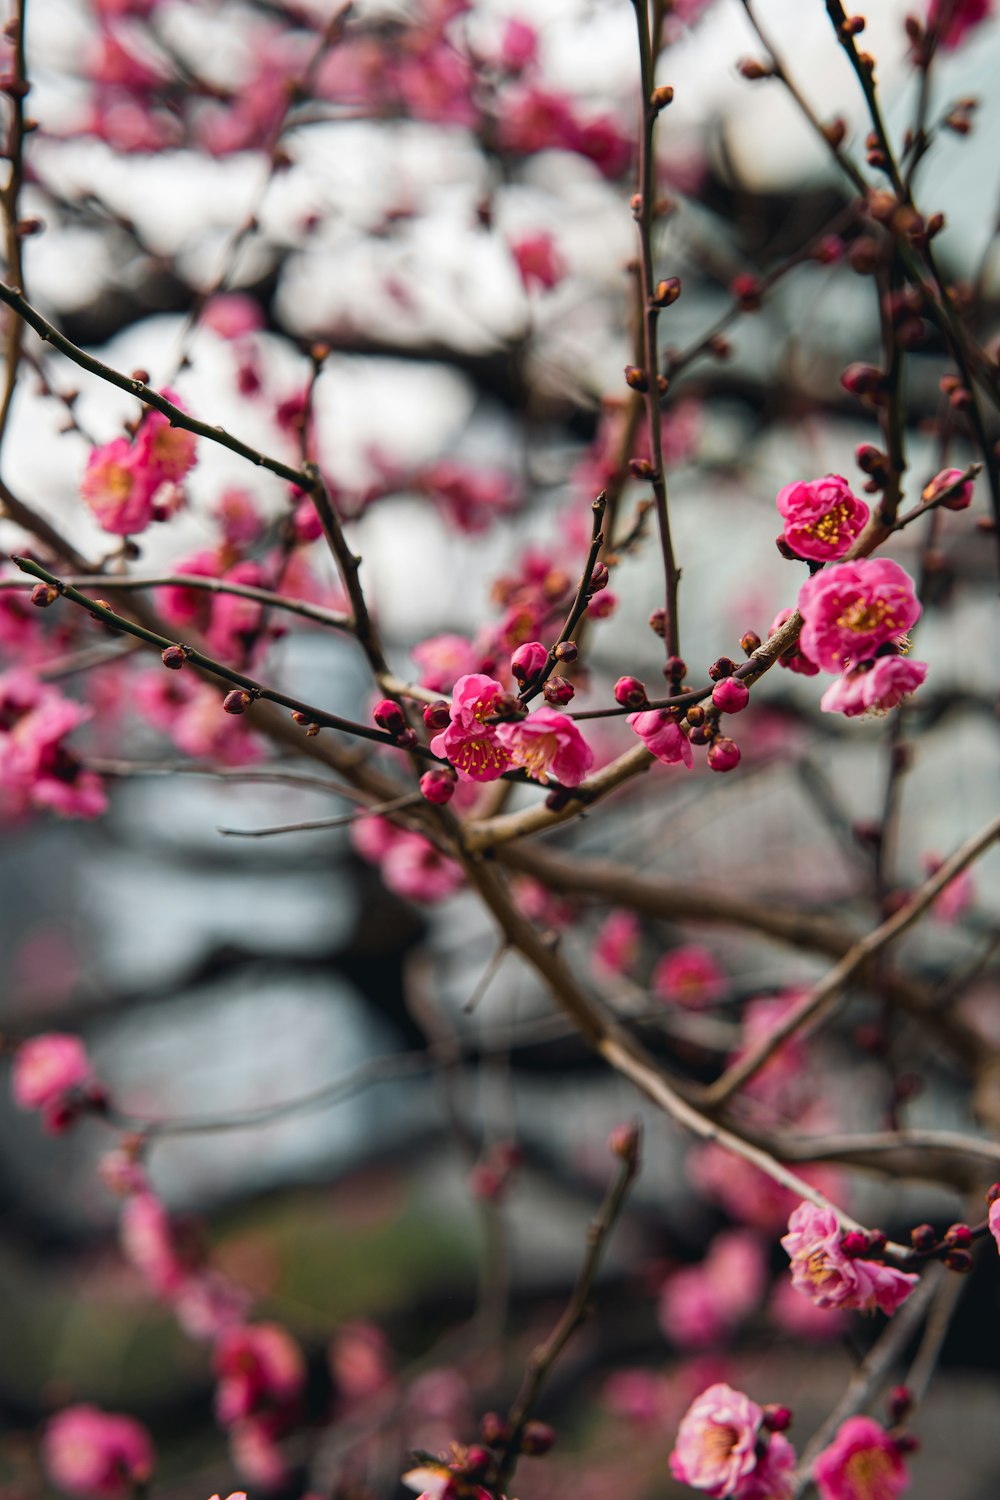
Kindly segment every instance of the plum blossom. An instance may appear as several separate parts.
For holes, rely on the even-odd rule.
[[[40,1111],[44,1128],[51,1133],[58,1133],[67,1128],[78,1112],[86,1091],[90,1091],[95,1083],[92,1067],[82,1041],[75,1035],[52,1032],[33,1037],[20,1045],[15,1054],[12,1078],[13,1099],[21,1109]]]
[[[225,1327],[214,1345],[213,1368],[219,1382],[216,1394],[216,1409],[219,1421],[226,1426],[249,1416],[262,1407],[285,1406],[297,1399],[305,1384],[305,1364],[300,1348],[283,1327],[275,1322]]]
[[[841,1425],[833,1442],[817,1456],[812,1467],[812,1475],[822,1500],[894,1500],[909,1487],[909,1477],[898,1445],[889,1433],[869,1416],[853,1416]]]
[[[715,1497],[732,1496],[740,1482],[753,1472],[757,1464],[757,1443],[764,1416],[763,1410],[747,1396],[722,1382],[708,1388],[695,1400],[681,1421],[675,1445],[669,1459],[671,1472],[675,1478]]]
[[[545,232],[539,232],[533,235],[526,235],[510,241],[510,249],[526,292],[535,287],[544,290],[553,289],[566,275],[566,265],[551,235]]]
[[[150,1190],[135,1192],[123,1205],[119,1225],[119,1239],[125,1257],[142,1275],[150,1288],[158,1297],[169,1298],[179,1291],[188,1273],[188,1267],[182,1258],[176,1242],[168,1211],[162,1201]]]
[[[718,1343],[736,1328],[758,1303],[764,1287],[766,1272],[766,1259],[760,1239],[750,1231],[737,1229],[721,1233],[716,1236],[704,1261],[697,1265],[681,1267],[669,1276],[660,1293],[657,1318],[662,1331],[681,1349],[705,1348]]]
[[[666,764],[682,763],[690,769],[693,765],[693,754],[689,743],[680,728],[677,719],[665,710],[650,709],[627,716],[627,722],[651,754],[657,759]]]
[[[958,921],[972,906],[975,893],[975,885],[971,870],[966,869],[953,876],[935,899],[932,906],[933,915],[942,923],[952,923]],[[923,856],[922,865],[928,876],[933,876],[942,868],[943,860],[938,856],[928,853]]]
[[[611,912],[602,925],[595,938],[592,953],[595,963],[608,974],[630,974],[634,969],[638,958],[641,933],[640,922],[633,912],[623,907]]]
[[[417,833],[399,829],[387,820],[379,817],[366,817],[351,826],[351,841],[362,858],[381,867],[382,876],[388,888],[411,901],[438,902],[458,889],[464,880],[461,867],[454,861],[439,853],[429,841]]]
[[[46,1428],[42,1443],[43,1460],[50,1477],[57,1487],[84,1500],[124,1500],[137,1486],[148,1482],[154,1466],[154,1451],[146,1429],[129,1416],[104,1412],[92,1405],[80,1404],[65,1409],[52,1418]]]
[[[774,1433],[770,1438],[753,1471],[740,1482],[734,1493],[734,1500],[792,1500],[797,1456],[790,1442],[780,1433]]]
[[[998,1250],[1000,1250],[1000,1197],[998,1197],[990,1203],[988,1214],[988,1226],[989,1230],[997,1244]]]
[[[938,30],[940,44],[948,50],[958,47],[969,32],[993,15],[993,0],[931,0],[928,16],[928,25]]]
[[[447,729],[433,739],[430,747],[434,754],[448,759],[462,779],[485,782],[497,779],[511,764],[511,755],[499,737],[500,726],[487,723],[503,693],[503,684],[478,672],[459,677],[454,686],[450,711],[451,721]]]
[[[32,807],[49,807],[65,816],[92,818],[105,812],[108,802],[97,774],[85,769],[72,751],[63,743],[67,736],[91,717],[92,710],[67,699],[25,671],[16,669],[0,677],[0,792],[13,813]]]
[[[706,948],[694,944],[678,947],[662,957],[654,969],[651,982],[654,993],[665,1002],[672,1002],[690,1009],[700,1009],[714,1003],[723,997],[726,987],[726,977]]]
[[[480,654],[472,642],[465,637],[454,634],[444,634],[429,638],[413,647],[411,654],[419,670],[419,683],[433,692],[449,692],[460,677],[477,669],[480,664]]]
[[[568,787],[577,787],[593,766],[594,754],[571,719],[549,707],[541,707],[516,723],[504,723],[496,726],[497,740],[513,765],[522,767],[531,778],[546,784],[551,778]]]
[[[778,658],[778,665],[803,676],[818,676],[819,666],[802,651],[801,641],[798,641]],[[779,612],[772,623],[768,632],[769,637],[774,635],[792,616],[793,612],[789,607]]]
[[[861,533],[870,515],[868,506],[852,493],[847,482],[842,476],[831,474],[813,481],[792,483],[780,490],[775,503],[784,520],[784,539],[800,558],[826,562],[842,557]]]
[[[797,605],[804,619],[800,640],[802,651],[824,671],[839,672],[851,663],[869,659],[887,642],[899,643],[919,617],[922,609],[914,594],[913,581],[901,566],[889,559],[875,558],[837,564],[812,576],[801,588]]]
[[[122,437],[92,450],[80,487],[82,496],[100,526],[114,535],[127,535],[143,532],[153,519],[153,495],[157,486],[156,477],[145,461],[145,455],[139,447]]]
[[[821,1208],[804,1201],[790,1216],[788,1232],[780,1241],[791,1259],[792,1284],[821,1307],[848,1308],[871,1312],[877,1308],[887,1315],[894,1313],[918,1283],[919,1275],[898,1270],[878,1261],[847,1253],[844,1247],[845,1238],[834,1210]]]
[[[820,704],[822,712],[839,712],[848,717],[869,713],[887,712],[913,693],[925,680],[927,667],[925,663],[910,660],[898,655],[888,655],[850,665],[822,696]]]

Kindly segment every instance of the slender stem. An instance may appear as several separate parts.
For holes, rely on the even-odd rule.
[[[704,1105],[712,1109],[718,1108],[760,1071],[790,1037],[827,1011],[853,976],[888,944],[908,930],[923,914],[951,880],[984,853],[1000,836],[1000,815],[964,844],[925,882],[899,911],[858,942],[822,980],[810,990],[770,1033],[725,1072],[702,1096]]]
[[[24,173],[23,151],[25,135],[24,100],[28,90],[25,44],[26,0],[14,0],[12,27],[7,33],[12,43],[12,77],[4,89],[10,113],[10,124],[5,154],[10,165],[7,180],[0,192],[6,260],[6,273],[20,286],[24,280],[19,201]],[[23,326],[18,318],[11,318],[6,333],[4,389],[0,404],[0,445],[6,433],[22,356]]]
[[[364,817],[387,815],[421,803],[422,793],[408,793],[381,804],[365,805],[351,812],[322,819],[310,820],[289,824],[247,829],[218,826],[216,830],[220,835],[252,839],[308,831],[327,830],[349,825]]]
[[[593,593],[592,577],[596,563],[605,539],[603,525],[607,501],[606,493],[602,492],[592,504],[593,517],[591,538],[587,557],[574,599],[558,637],[549,652],[547,660],[534,678],[522,688],[519,695],[521,702],[526,704],[539,693],[559,662],[558,647],[571,639],[578,624],[584,615]]]

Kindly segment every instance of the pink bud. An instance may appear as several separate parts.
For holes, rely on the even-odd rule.
[[[617,703],[632,710],[639,710],[647,703],[647,694],[644,684],[634,676],[622,676],[616,683],[614,689],[614,696]]]
[[[512,674],[516,681],[522,684],[535,678],[545,665],[548,659],[548,651],[542,643],[534,641],[522,644],[512,653],[510,665]]]
[[[393,735],[398,735],[406,728],[405,719],[399,705],[392,700],[384,699],[377,703],[373,711],[373,718],[375,723],[387,732]]]
[[[448,704],[445,700],[441,699],[426,706],[423,711],[424,724],[430,729],[436,732],[446,729],[451,722],[450,709]]]
[[[749,700],[749,689],[741,679],[734,677],[727,677],[716,683],[712,693],[712,700],[715,707],[724,713],[734,714],[744,710]]]
[[[953,468],[940,471],[928,484],[922,492],[922,499],[926,502],[931,502],[961,479],[963,470]],[[950,496],[940,502],[946,508],[957,511],[967,508],[971,505],[974,491],[973,481],[968,480]]]
[[[225,696],[222,706],[225,712],[232,715],[243,715],[251,705],[252,701],[250,694],[241,689],[234,689]]]
[[[722,773],[734,770],[742,757],[738,746],[732,739],[722,736],[715,740],[708,752],[707,761],[710,768],[714,771]]]
[[[420,779],[420,790],[425,799],[435,805],[443,805],[450,801],[454,793],[456,784],[455,777],[443,769],[432,769],[423,774]]]
[[[558,707],[567,704],[575,695],[575,689],[572,683],[562,677],[553,677],[546,681],[543,687],[543,696],[546,702]]]

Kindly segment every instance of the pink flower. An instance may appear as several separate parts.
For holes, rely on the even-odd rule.
[[[382,876],[388,889],[409,900],[430,903],[435,903],[454,893],[464,882],[463,870],[455,861],[442,854],[427,840],[419,834],[393,829],[395,836],[380,860]]]
[[[52,1482],[66,1492],[92,1500],[125,1500],[135,1487],[148,1482],[154,1466],[153,1448],[146,1429],[128,1416],[102,1412],[97,1407],[82,1404],[67,1408],[55,1416],[47,1425],[42,1444],[43,1459]]]
[[[923,683],[927,672],[927,665],[895,654],[850,665],[825,692],[819,703],[823,712],[839,712],[850,718],[868,712],[877,713],[886,712],[895,707]]]
[[[801,675],[810,676],[818,675],[819,670],[817,664],[808,658],[801,649],[801,642],[797,642],[778,658],[778,665]],[[768,636],[772,636],[791,618],[793,611],[787,608],[779,612],[769,629]]]
[[[545,665],[548,659],[548,650],[541,642],[530,641],[521,645],[512,653],[510,666],[512,675],[518,683],[530,682],[535,678]]]
[[[482,674],[475,673],[460,677],[454,686],[451,707],[451,722],[446,730],[432,739],[430,747],[434,754],[448,759],[462,779],[485,782],[497,779],[511,764],[511,756],[499,737],[500,726],[486,723],[503,691],[502,683]]]
[[[941,471],[926,485],[921,493],[922,501],[929,502],[961,480],[964,471],[956,468],[950,468]],[[971,479],[966,481],[948,498],[941,502],[946,509],[959,510],[968,508],[972,502],[974,494],[974,483]]]
[[[749,701],[749,690],[743,680],[733,675],[722,679],[715,684],[712,693],[712,704],[723,713],[735,714],[743,710]]]
[[[264,1407],[286,1406],[297,1399],[305,1384],[305,1364],[300,1348],[283,1327],[274,1322],[225,1328],[216,1341],[213,1356],[213,1369],[219,1381],[216,1396],[216,1410],[219,1421],[226,1427]]]
[[[661,958],[653,971],[651,986],[655,994],[665,1002],[672,1002],[690,1009],[701,1009],[718,1001],[725,993],[727,983],[725,975],[707,950],[697,945],[687,945],[676,948]]]
[[[811,577],[801,588],[797,605],[805,621],[800,638],[802,651],[824,671],[839,672],[850,663],[873,658],[879,646],[887,642],[899,643],[921,614],[921,607],[915,596],[911,578],[900,565],[888,559],[876,558],[838,564]]]
[[[152,1191],[139,1191],[123,1204],[119,1225],[119,1238],[124,1255],[142,1275],[151,1289],[159,1297],[170,1298],[180,1289],[189,1270],[181,1257],[174,1236],[168,1212],[162,1201]]]
[[[901,1271],[876,1261],[846,1254],[843,1245],[844,1237],[834,1211],[803,1202],[790,1216],[788,1232],[780,1241],[791,1259],[792,1284],[821,1307],[852,1308],[869,1312],[879,1309],[888,1316],[894,1313],[918,1283],[919,1276]]]
[[[950,50],[956,48],[970,31],[990,17],[993,12],[993,0],[931,0],[927,25],[938,30],[942,47]]]
[[[670,1456],[670,1469],[675,1478],[715,1497],[732,1496],[740,1481],[753,1472],[757,1462],[756,1446],[763,1418],[763,1410],[742,1393],[722,1383],[709,1387],[697,1398],[681,1421],[674,1449]]]
[[[280,1425],[271,1413],[243,1419],[234,1423],[230,1429],[230,1450],[234,1467],[253,1484],[266,1491],[278,1489],[287,1481],[289,1472],[288,1465],[277,1441]]]
[[[541,707],[519,722],[499,724],[496,728],[497,739],[514,765],[524,768],[530,777],[545,784],[552,778],[564,786],[577,787],[592,768],[594,757],[572,719],[549,707]]]
[[[197,436],[186,429],[172,425],[169,418],[155,409],[148,409],[143,418],[136,437],[137,462],[149,471],[155,487],[164,482],[176,483],[186,475],[196,462]],[[165,389],[162,393],[165,398],[183,410],[182,404],[174,391]]]
[[[40,1111],[46,1131],[57,1133],[69,1126],[78,1111],[82,1092],[94,1083],[94,1075],[83,1044],[77,1036],[61,1033],[47,1033],[30,1039],[19,1046],[14,1059],[12,1085],[15,1102],[22,1109]]]
[[[988,1214],[988,1224],[989,1230],[997,1244],[998,1250],[1000,1250],[1000,1196],[990,1204]]]
[[[534,234],[510,241],[510,249],[525,288],[529,292],[534,285],[543,290],[553,289],[566,275],[566,265],[551,235],[545,232]]]
[[[611,912],[601,927],[595,939],[592,954],[595,963],[608,974],[630,974],[634,969],[638,958],[641,929],[638,918],[628,909],[618,909]]]
[[[339,1396],[346,1401],[364,1401],[390,1385],[392,1381],[390,1348],[384,1333],[373,1323],[355,1320],[342,1326],[332,1340],[329,1349],[329,1365]]]
[[[513,74],[520,73],[523,69],[536,60],[538,49],[538,34],[533,26],[515,16],[507,20],[501,40],[498,59],[502,67],[508,72]]]
[[[757,1304],[763,1290],[766,1271],[764,1253],[758,1236],[747,1230],[730,1230],[717,1235],[704,1261],[698,1265],[682,1267],[670,1275],[661,1291],[658,1307],[658,1320],[661,1329],[675,1345],[684,1350],[710,1347],[731,1333]]]
[[[796,482],[784,487],[777,496],[777,507],[784,520],[784,539],[799,557],[824,562],[842,557],[863,529],[870,515],[868,505],[853,495],[844,477],[832,474],[810,482]]]
[[[105,530],[116,535],[129,535],[144,531],[153,518],[153,496],[160,480],[149,465],[146,453],[138,444],[131,444],[123,437],[92,450],[81,484],[81,494],[98,523]]]
[[[247,294],[234,292],[216,294],[208,299],[201,312],[200,321],[202,325],[211,329],[222,338],[229,340],[236,339],[258,331],[264,327],[264,319],[258,302]]]
[[[67,736],[91,717],[91,710],[63,697],[25,671],[15,670],[0,676],[0,787],[15,812],[30,806],[52,808],[66,816],[95,817],[106,811],[107,803],[99,777],[84,769],[74,753],[63,743]]]
[[[472,671],[478,662],[479,654],[471,641],[456,634],[444,634],[426,639],[412,649],[411,654],[419,670],[419,683],[433,692],[448,692],[460,676]]]
[[[794,1479],[797,1460],[796,1453],[790,1442],[780,1433],[773,1433],[770,1438],[752,1473],[742,1480],[733,1493],[734,1500],[792,1500],[794,1492]]]
[[[818,1488],[820,1500],[894,1500],[908,1488],[909,1478],[898,1446],[889,1433],[870,1417],[856,1416],[848,1419],[841,1425],[832,1444],[818,1455],[812,1466],[812,1476]]]
[[[824,1342],[845,1336],[848,1324],[848,1313],[837,1310],[819,1307],[810,1300],[799,1295],[791,1282],[783,1278],[775,1284],[768,1307],[769,1315],[780,1330],[797,1340]]]
[[[628,715],[627,722],[651,754],[657,759],[666,764],[684,763],[690,769],[693,765],[693,756],[689,742],[682,732],[676,719],[668,711],[652,709]]]

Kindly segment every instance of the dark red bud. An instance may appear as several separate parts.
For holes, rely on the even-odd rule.
[[[868,1236],[860,1231],[849,1231],[841,1237],[841,1248],[844,1254],[850,1258],[860,1258],[866,1256],[869,1250]]]
[[[667,621],[666,611],[662,608],[653,611],[649,617],[649,625],[652,631],[662,638],[666,635]]]
[[[164,666],[172,670],[180,670],[184,665],[188,657],[188,649],[179,644],[169,646],[162,651],[161,658]]]
[[[575,689],[573,684],[563,677],[552,677],[545,682],[542,689],[543,698],[551,705],[559,707],[569,703],[575,695]]]
[[[638,679],[632,676],[622,676],[616,683],[614,689],[614,696],[617,703],[632,710],[640,710],[647,701],[647,692],[643,683]]]
[[[890,1390],[887,1400],[887,1406],[890,1425],[896,1426],[906,1419],[913,1407],[914,1403],[913,1393],[904,1385],[897,1385]]]
[[[732,295],[739,303],[744,312],[753,312],[759,310],[761,303],[761,290],[759,280],[750,273],[738,273],[730,283],[730,291]]]
[[[937,1235],[932,1225],[925,1223],[912,1228],[910,1237],[913,1248],[923,1253],[930,1250],[937,1241]]]
[[[232,715],[243,715],[251,705],[252,701],[251,695],[242,689],[234,689],[224,697],[222,705],[225,712]]]
[[[44,582],[37,582],[30,592],[30,603],[39,608],[48,608],[59,596],[59,592],[54,586]]]
[[[377,703],[373,711],[373,718],[376,725],[395,736],[400,735],[406,728],[405,717],[399,705],[391,699],[385,699]]]
[[[596,593],[606,588],[610,580],[610,573],[608,568],[605,564],[601,563],[593,570],[589,583],[589,589],[591,593]]]
[[[788,1407],[769,1404],[763,1408],[763,1426],[771,1432],[784,1432],[792,1425],[793,1413]]]
[[[430,729],[436,731],[441,731],[447,728],[450,722],[450,711],[448,703],[442,699],[426,706],[423,711],[424,724]]]
[[[622,1122],[614,1128],[608,1138],[608,1150],[613,1156],[635,1165],[638,1159],[638,1152],[641,1132],[638,1122]]]
[[[651,300],[654,307],[665,308],[671,306],[679,298],[682,288],[681,279],[675,276],[658,282]]]
[[[521,1439],[521,1451],[528,1456],[541,1456],[548,1453],[554,1445],[556,1438],[555,1430],[547,1424],[536,1421],[529,1421],[523,1429]]]
[[[627,365],[625,369],[625,381],[634,390],[645,393],[649,388],[649,380],[647,372],[634,365]]]
[[[753,58],[743,58],[738,64],[738,70],[743,77],[749,81],[758,81],[775,76],[772,65]]]
[[[674,88],[669,85],[663,85],[654,89],[651,95],[650,101],[652,109],[657,113],[671,103],[674,97]]]
[[[975,1263],[971,1252],[963,1248],[955,1248],[948,1250],[942,1258],[944,1264],[947,1268],[960,1274],[966,1274],[972,1271]]]
[[[699,726],[705,722],[706,712],[703,706],[699,704],[693,704],[687,711],[686,715],[689,725],[693,727]]]
[[[499,1413],[491,1412],[484,1413],[480,1422],[480,1434],[484,1442],[492,1447],[508,1442],[510,1434],[506,1423]]]
[[[553,650],[553,654],[556,659],[561,662],[572,662],[576,660],[579,654],[579,649],[575,641],[570,640],[566,640],[556,644]]]
[[[708,675],[712,681],[717,682],[732,675],[736,669],[736,665],[729,657],[721,656],[708,668]]]
[[[969,1225],[962,1223],[955,1223],[948,1228],[944,1236],[945,1243],[954,1248],[966,1248],[972,1244],[973,1236]]]

